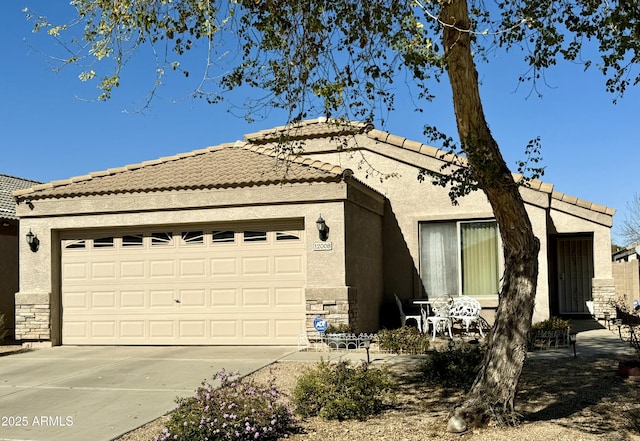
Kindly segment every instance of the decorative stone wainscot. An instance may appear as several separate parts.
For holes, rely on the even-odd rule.
[[[50,297],[48,293],[17,293],[15,296],[16,309],[15,314],[15,339],[19,341],[22,340],[50,340],[51,336],[50,315],[51,311],[50,304]]]
[[[604,313],[608,312],[611,318],[614,318],[616,314],[615,306],[616,296],[614,279],[598,279],[594,278],[592,281],[592,291],[594,306],[594,312],[595,318],[604,318]]]

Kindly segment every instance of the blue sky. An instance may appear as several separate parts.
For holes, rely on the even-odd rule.
[[[52,53],[46,38],[31,33],[32,26],[21,11],[25,6],[51,18],[67,19],[73,11],[66,0],[3,0],[0,4],[0,54],[3,61],[0,77],[0,147],[3,152],[0,173],[47,182],[242,139],[244,134],[284,124],[283,115],[273,111],[252,125],[230,111],[227,105],[211,105],[185,98],[191,84],[173,76],[160,91],[150,110],[141,114],[131,112],[139,107],[153,81],[151,59],[141,56],[108,103],[86,101],[98,95],[98,90],[77,80],[77,70],[67,69],[54,73],[50,62],[33,48]],[[604,89],[604,79],[595,68],[584,73],[582,66],[567,63],[548,72],[542,98],[530,96],[528,86],[518,86],[517,79],[524,69],[514,58],[497,54],[491,64],[479,68],[486,117],[510,167],[522,156],[527,141],[539,135],[542,140],[546,182],[554,183],[555,190],[617,209],[614,227],[624,220],[627,204],[640,189],[640,87],[636,87],[615,105]],[[455,125],[450,95],[444,85],[439,88],[443,92],[418,116],[407,99],[398,98],[396,111],[388,116],[383,130],[421,142],[424,123],[438,126],[440,130],[455,134]]]

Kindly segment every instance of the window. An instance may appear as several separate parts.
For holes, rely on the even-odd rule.
[[[182,232],[182,235],[181,235],[183,243],[188,244],[203,244],[204,242],[204,236],[203,231],[190,231],[186,232]]]
[[[212,243],[235,243],[235,231],[227,230],[221,231],[223,230],[214,230],[212,233]]]
[[[65,241],[64,242],[64,248],[67,249],[85,249],[86,245],[86,240],[67,240]]]
[[[151,246],[169,246],[173,245],[173,233],[169,232],[157,232],[155,233],[151,233]]]
[[[474,296],[497,295],[499,287],[500,258],[497,225],[494,220],[488,221],[452,222],[433,222],[420,224],[420,232],[421,276],[426,293],[430,296],[449,295],[469,295]]]
[[[97,238],[93,240],[93,248],[113,248],[114,246],[114,238],[112,237],[104,237],[100,238]]]
[[[139,247],[143,246],[143,235],[141,234],[134,234],[132,235],[123,235],[122,240],[122,246],[125,247]]]
[[[292,231],[286,231],[280,232],[276,232],[276,241],[294,241],[300,240],[300,236],[298,232]]]
[[[244,242],[266,242],[267,240],[267,232],[265,231],[252,231],[246,230],[248,231],[244,231],[243,239],[244,237]]]

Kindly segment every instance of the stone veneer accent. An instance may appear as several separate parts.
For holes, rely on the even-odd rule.
[[[16,307],[15,314],[15,340],[50,340],[51,336],[50,315],[51,311],[50,304],[50,295],[47,293],[16,293],[15,298]]]
[[[357,323],[357,314],[355,301],[343,300],[307,300],[306,305],[306,327],[307,333],[312,333],[316,332],[314,325],[314,320],[318,315],[329,321],[330,325]]]
[[[609,312],[611,318],[614,318],[616,311],[615,306],[616,296],[614,279],[594,279],[592,281],[592,292],[594,304],[594,314],[596,318],[604,318],[604,313]]]

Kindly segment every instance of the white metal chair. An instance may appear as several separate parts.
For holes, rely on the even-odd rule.
[[[435,340],[436,334],[438,332],[443,332],[447,330],[450,338],[453,338],[451,329],[452,325],[452,321],[450,317],[450,310],[452,303],[452,298],[449,296],[441,296],[443,297],[438,297],[433,300],[430,305],[434,315],[430,316],[426,316],[426,311],[422,311],[423,318],[425,322],[425,326],[428,330],[430,324],[433,328],[432,340]]]
[[[416,320],[418,329],[422,333],[422,319],[421,315],[406,315],[403,309],[402,303],[398,296],[394,293],[395,300],[399,309],[401,325],[406,327],[406,322],[411,319]]]
[[[482,338],[484,336],[481,324],[479,321],[480,317],[481,306],[479,302],[474,298],[466,296],[462,296],[455,299],[451,308],[450,314],[451,320],[461,320],[464,324],[466,333],[468,334],[471,323],[476,322],[476,326]]]

